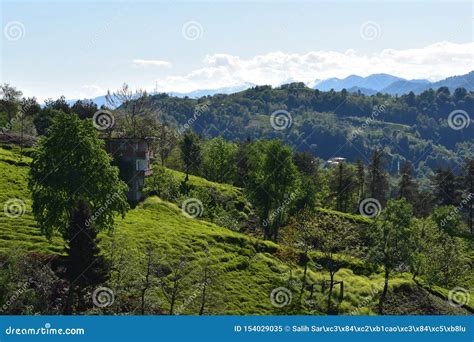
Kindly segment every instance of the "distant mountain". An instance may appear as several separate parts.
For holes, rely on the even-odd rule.
[[[355,87],[359,88],[363,88],[374,91],[379,91],[393,83],[404,79],[392,75],[384,74],[375,74],[365,77],[354,75],[349,76],[343,79],[336,78],[332,78],[318,82],[313,88],[323,91],[328,91],[332,89],[339,91],[343,89],[350,89]]]
[[[406,94],[412,91],[417,95],[430,88],[437,89],[441,87],[448,87],[451,92],[460,87],[464,87],[469,91],[474,91],[474,70],[469,73],[464,75],[454,76],[435,82],[430,82],[424,79],[407,80],[402,78],[386,74],[375,74],[365,77],[354,75],[349,76],[343,79],[333,78],[313,83],[315,84],[312,88],[324,91],[328,91],[332,89],[339,91],[345,89],[350,92],[360,92],[366,95],[373,95],[378,92],[385,93],[392,95],[399,95]]]
[[[217,94],[230,94],[245,90],[255,86],[255,84],[249,83],[245,83],[237,86],[230,87],[226,87],[214,89],[207,89],[195,90],[187,93],[171,92],[167,93],[170,94],[168,95],[182,98],[187,97],[195,99],[201,97],[210,95],[211,96]]]
[[[399,77],[387,74],[375,74],[364,77],[353,75],[347,77],[343,79],[335,78],[314,81],[306,84],[312,88],[324,91],[328,91],[332,89],[339,91],[345,88],[348,92],[355,93],[360,92],[365,95],[374,95],[378,92],[393,95],[399,95],[406,94],[412,91],[417,95],[430,88],[437,89],[441,87],[448,87],[452,93],[456,88],[463,87],[469,91],[474,91],[474,70],[467,74],[449,77],[443,80],[432,82],[422,79],[407,80]],[[195,99],[205,96],[219,94],[230,94],[239,92],[254,87],[256,84],[249,83],[245,83],[237,86],[212,89],[200,89],[185,93],[175,92],[168,92],[168,95],[181,98],[187,97]],[[105,95],[96,97],[91,99],[99,107],[106,104]],[[66,101],[71,105],[77,100],[75,99]]]
[[[417,95],[425,90],[430,88],[431,84],[428,80],[399,80],[382,89],[381,92],[386,93],[393,95],[399,95],[406,94],[412,91]]]

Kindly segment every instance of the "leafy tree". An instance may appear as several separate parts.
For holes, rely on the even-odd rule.
[[[450,235],[458,234],[462,230],[461,226],[462,224],[462,220],[461,215],[459,211],[456,207],[452,206],[441,206],[434,209],[430,216],[436,224],[440,230],[445,232]]]
[[[90,121],[80,121],[77,116],[60,113],[53,122],[48,136],[40,140],[38,147],[34,153],[29,176],[29,188],[32,194],[33,204],[32,209],[35,217],[43,233],[50,238],[55,231],[66,234],[70,226],[70,220],[73,211],[80,201],[85,201],[93,214],[100,213],[94,216],[94,226],[99,230],[105,230],[113,228],[115,213],[124,215],[128,208],[125,196],[126,186],[118,177],[118,169],[111,166],[112,159],[103,148],[104,144],[99,138]]]
[[[332,307],[331,305],[334,286],[334,279],[335,275],[343,266],[343,262],[335,256],[335,253],[340,253],[353,244],[355,227],[347,221],[343,221],[340,217],[333,215],[329,217],[319,217],[316,222],[315,229],[315,235],[318,247],[323,253],[324,259],[323,257],[322,265],[328,272],[330,277],[329,284],[329,289],[327,305],[327,311],[331,313]]]
[[[36,130],[39,135],[46,135],[49,128],[51,124],[55,117],[57,117],[61,112],[57,110],[50,108],[44,108],[34,117],[33,122],[35,126]]]
[[[304,266],[302,281],[299,298],[299,304],[302,301],[305,288],[306,289],[308,264],[310,260],[309,252],[316,249],[315,217],[315,211],[308,208],[305,208],[296,215],[292,220],[290,224],[284,232],[284,242],[291,247],[301,250],[302,254],[300,258]]]
[[[289,198],[296,181],[296,169],[292,161],[290,148],[283,145],[281,141],[275,140],[266,142],[263,146],[258,147],[262,150],[260,155],[257,149],[253,151],[251,172],[249,183],[247,190],[263,221],[264,235],[265,239],[272,239],[277,242],[279,226],[285,222],[288,209],[288,205],[285,205],[285,201]]]
[[[118,169],[111,166],[111,158],[103,148],[103,143],[99,138],[90,121],[80,121],[77,116],[60,113],[53,122],[48,136],[41,139],[33,157],[31,165],[28,184],[33,200],[32,211],[43,233],[50,239],[55,232],[60,232],[68,243],[66,249],[67,254],[66,277],[70,282],[68,302],[65,308],[65,313],[70,313],[73,299],[87,285],[92,285],[102,280],[103,270],[99,265],[89,270],[90,262],[98,261],[95,238],[96,231],[113,228],[115,213],[124,215],[128,208],[125,197],[126,185],[118,178]]]
[[[161,124],[158,130],[158,134],[156,146],[160,156],[161,164],[164,168],[166,159],[167,159],[177,144],[177,138],[175,134],[168,124]]]
[[[412,218],[412,206],[403,199],[398,200],[390,200],[372,228],[372,245],[369,254],[369,259],[373,262],[383,264],[385,275],[384,287],[379,302],[378,310],[382,315],[384,302],[388,291],[390,273],[404,265],[408,266],[411,262],[413,248],[412,247],[413,241]]]
[[[127,137],[140,138],[144,138],[154,136],[159,127],[159,112],[154,112],[150,106],[148,93],[144,89],[131,90],[128,84],[124,83],[123,86],[112,93],[109,89],[106,96],[107,105],[114,110],[115,117],[117,128],[115,129],[119,134]]]
[[[236,168],[235,185],[241,187],[245,187],[247,183],[249,174],[249,163],[247,154],[251,143],[250,139],[247,139],[243,142],[239,143],[238,148],[235,159]]]
[[[181,152],[181,157],[185,166],[185,172],[186,176],[184,182],[186,183],[189,178],[189,173],[193,172],[197,172],[201,165],[202,159],[202,153],[199,138],[195,133],[191,131],[187,131],[183,136],[181,141],[179,145]]]
[[[71,113],[71,109],[64,96],[62,96],[55,100],[54,100],[50,98],[50,99],[45,100],[45,108],[47,109],[51,109],[61,111],[65,113],[70,114]]]
[[[94,114],[98,111],[98,107],[97,106],[92,100],[86,99],[84,100],[78,100],[73,104],[71,108],[71,112],[77,114],[80,119],[92,118]]]
[[[295,152],[293,155],[293,162],[298,170],[300,172],[304,174],[309,176],[313,176],[316,174],[317,168],[317,164],[315,158],[308,152]]]
[[[204,177],[209,180],[221,183],[232,183],[233,179],[234,179],[236,170],[235,161],[237,151],[237,147],[234,143],[227,142],[221,137],[216,137],[206,142],[203,147],[203,160],[202,164]]]
[[[22,92],[13,87],[6,83],[0,85],[0,92],[2,96],[0,100],[0,110],[6,112],[8,122],[10,122],[18,112],[19,109]]]

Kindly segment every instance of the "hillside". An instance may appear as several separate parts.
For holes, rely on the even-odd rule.
[[[420,176],[427,176],[432,168],[450,166],[457,170],[465,157],[472,156],[474,136],[472,126],[474,94],[461,89],[454,94],[444,89],[426,91],[419,95],[396,97],[381,95],[367,96],[345,92],[323,92],[311,89],[300,83],[293,83],[276,88],[261,86],[230,95],[216,95],[196,99],[171,97],[164,94],[148,97],[148,103],[151,109],[181,132],[186,125],[192,125],[193,130],[205,137],[221,136],[227,140],[262,139],[280,139],[296,150],[309,152],[320,158],[327,159],[337,156],[343,157],[354,163],[357,159],[368,160],[375,148],[383,148],[391,172],[396,172],[399,164],[406,160],[411,162]],[[272,114],[282,110],[288,112],[278,117],[285,126],[273,128],[272,123]],[[456,124],[448,114],[457,110],[462,114]]]
[[[210,297],[206,314],[289,314],[293,313],[322,314],[326,297],[320,286],[316,285],[313,299],[298,310],[291,305],[280,308],[273,306],[269,298],[273,288],[286,287],[291,289],[294,304],[299,292],[302,268],[285,257],[285,249],[271,242],[259,240],[246,235],[234,232],[205,221],[191,218],[175,205],[152,196],[128,213],[125,219],[118,219],[114,233],[102,233],[100,246],[115,270],[107,285],[115,290],[115,307],[98,310],[104,313],[110,313],[112,309],[138,312],[139,285],[146,265],[147,250],[151,246],[157,258],[171,264],[183,256],[187,257],[192,264],[186,281],[187,287],[178,303],[181,314],[197,314],[198,304],[195,299],[201,275],[197,266],[204,260],[210,259],[215,267],[215,282],[209,287]],[[22,199],[26,204],[24,213],[19,217],[7,217],[3,211],[0,215],[0,252],[4,258],[16,249],[36,254],[56,254],[62,252],[62,240],[56,236],[51,243],[42,237],[31,215],[29,195],[26,186],[29,158],[24,156],[21,161],[16,149],[8,150],[1,148],[0,153],[0,198],[3,203],[13,198]],[[383,280],[383,275],[380,269],[365,265],[361,260],[341,255],[346,265],[336,275],[336,280],[344,280],[344,299],[337,305],[341,314],[373,314],[378,292]],[[411,275],[407,273],[395,274],[390,282],[392,293],[402,293],[414,301],[404,303],[396,296],[389,297],[393,306],[387,308],[387,312],[395,312],[435,314],[467,314],[465,310],[453,307],[419,287],[411,279]],[[147,293],[147,313],[167,313],[168,305],[160,291],[153,289]],[[311,262],[308,278],[316,284],[328,276]],[[315,263],[322,256],[313,252],[312,257]],[[416,294],[423,294],[419,302]],[[309,287],[304,294],[309,297]],[[204,184],[205,180],[194,179]],[[204,252],[209,248],[209,256]]]

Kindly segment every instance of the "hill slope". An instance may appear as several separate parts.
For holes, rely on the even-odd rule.
[[[323,314],[326,296],[318,282],[327,278],[327,274],[312,264],[309,274],[309,281],[316,284],[314,296],[298,310],[291,305],[280,308],[274,307],[269,297],[273,290],[280,287],[289,288],[292,294],[292,303],[296,303],[301,283],[302,268],[284,259],[284,250],[276,244],[231,231],[208,222],[191,218],[175,205],[152,196],[128,213],[125,219],[119,219],[113,234],[101,234],[101,249],[114,266],[110,281],[107,285],[116,292],[116,307],[104,309],[103,313],[127,308],[128,313],[138,313],[139,288],[136,284],[143,278],[147,248],[151,246],[158,259],[171,263],[185,256],[192,264],[183,293],[178,302],[179,314],[197,314],[199,306],[196,296],[202,274],[198,271],[200,263],[207,258],[205,250],[209,250],[208,258],[212,263],[216,274],[215,283],[209,287],[209,301],[205,314],[289,314],[295,313]],[[18,248],[25,249],[30,253],[52,254],[61,252],[63,243],[58,236],[50,243],[42,237],[31,215],[29,195],[26,186],[26,180],[29,159],[24,157],[20,162],[17,152],[0,149],[0,200],[5,203],[12,198],[22,199],[26,204],[25,211],[20,217],[7,217],[3,211],[0,216],[0,256]],[[370,271],[360,260],[342,256],[347,265],[336,274],[336,280],[344,280],[344,299],[337,305],[341,314],[372,314],[378,298],[377,294],[383,281],[383,273]],[[423,292],[435,311],[456,314],[466,314],[464,310],[451,308],[446,302],[437,300],[416,286],[409,273],[396,274],[391,281],[391,288],[411,295],[413,288]],[[147,313],[166,313],[170,307],[159,288],[152,288],[147,294]],[[405,309],[398,301],[396,308],[410,312],[415,307],[418,312],[423,312],[423,307],[412,301]],[[305,298],[309,298],[309,287],[305,292]],[[314,253],[313,259],[318,260],[318,254]],[[118,272],[123,272],[119,278]]]

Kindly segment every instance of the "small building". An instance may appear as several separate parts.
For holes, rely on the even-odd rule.
[[[133,138],[113,138],[109,139],[106,139],[106,151],[112,156],[114,165],[118,166],[120,171],[120,178],[127,183],[129,189],[126,195],[128,200],[131,202],[137,202],[143,199],[142,189],[144,185],[145,179],[153,174],[152,170],[151,163],[154,158],[153,152],[151,146],[151,139]]]
[[[326,164],[328,167],[333,166],[337,166],[338,164],[346,161],[346,158],[340,157],[334,157],[328,160],[327,160]]]

